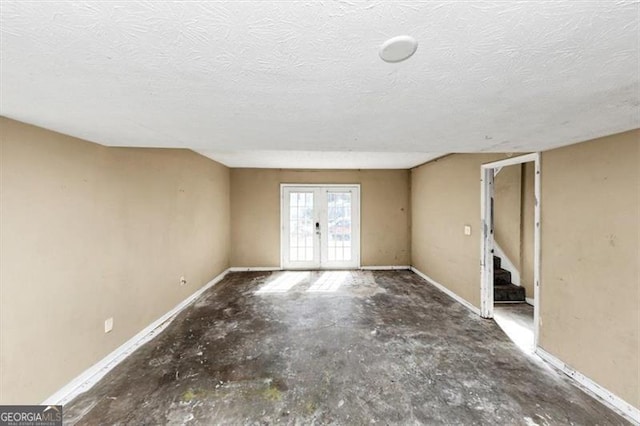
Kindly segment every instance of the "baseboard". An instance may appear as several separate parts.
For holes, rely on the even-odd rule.
[[[232,267],[227,270],[230,272],[253,272],[274,271],[279,271],[283,269],[279,267]]]
[[[41,405],[64,405],[69,402],[78,395],[88,390],[111,370],[132,353],[141,346],[154,338],[164,330],[180,312],[192,303],[204,292],[222,280],[229,271],[229,269],[227,269],[213,279],[188,297],[172,309],[141,331],[105,357],[76,377],[63,387],[44,401]]]
[[[363,266],[359,269],[364,270],[369,270],[373,271],[378,270],[409,270],[412,268],[408,265],[394,265],[390,266]]]
[[[525,298],[526,303],[532,306],[535,306],[535,299],[531,298]]]
[[[476,314],[480,316],[480,309],[476,307],[469,302],[464,299],[441,284],[431,278],[414,267],[411,267],[411,271],[412,271],[443,292],[467,308]]]
[[[231,267],[228,272],[238,272],[261,271],[280,271],[284,269],[277,267]],[[363,266],[355,269],[366,270],[409,270],[412,268],[408,265],[392,265],[390,266]],[[349,269],[353,269],[355,268],[347,268]]]
[[[538,346],[535,352],[538,356],[551,365],[567,375],[576,382],[577,385],[587,393],[595,397],[614,411],[621,415],[634,424],[640,425],[640,410],[625,401],[587,377],[573,369],[562,361]]]

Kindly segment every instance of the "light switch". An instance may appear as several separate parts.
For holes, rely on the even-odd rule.
[[[105,333],[108,333],[112,331],[113,327],[113,317],[106,319],[104,323],[104,329]]]
[[[467,236],[471,235],[471,226],[469,225],[465,225],[464,228],[464,235],[468,235]]]

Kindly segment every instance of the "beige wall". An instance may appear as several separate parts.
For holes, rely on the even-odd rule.
[[[521,233],[521,185],[522,181],[521,172],[521,165],[514,165],[502,168],[495,178],[494,183],[494,238],[519,272],[520,269]]]
[[[280,267],[280,183],[321,183],[336,184],[361,183],[361,266],[400,265],[408,265],[410,260],[409,225],[409,172],[405,170],[292,170],[270,169],[231,169],[231,208],[232,212],[231,229],[231,266]]]
[[[640,275],[640,219],[639,203],[640,181],[640,131],[636,130],[542,153],[541,247],[540,346],[572,367],[636,407],[640,407]],[[428,163],[412,170],[412,265],[476,306],[480,306],[480,164],[496,160],[496,156],[481,154],[459,154]],[[470,238],[463,235],[463,224],[472,224],[474,233]],[[533,172],[525,169],[525,186],[533,177]],[[532,276],[532,268],[525,265],[523,277]],[[523,204],[530,205],[534,199],[525,194]],[[524,232],[523,245],[533,237]],[[533,220],[525,217],[523,223]]]
[[[412,210],[411,243],[412,265],[436,281],[445,285],[466,300],[476,306],[480,305],[480,183],[480,165],[505,157],[501,154],[459,154],[448,156],[413,169],[411,173],[411,200]],[[472,225],[472,236],[464,235],[464,225]]]
[[[540,331],[540,346],[583,374],[610,390],[636,407],[640,407],[640,255],[639,250],[640,228],[639,192],[640,188],[640,131],[633,131],[546,152],[542,156],[542,179],[541,222],[542,266],[540,304],[542,325]]]
[[[108,148],[0,117],[1,192],[0,345],[0,403],[39,403],[173,307],[229,266],[229,169],[187,150]],[[114,330],[104,334],[104,319],[114,317]],[[178,286],[182,274],[188,280],[187,286]]]

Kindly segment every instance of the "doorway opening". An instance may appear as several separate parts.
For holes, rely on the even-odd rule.
[[[494,318],[512,340],[525,352],[532,354],[537,346],[539,326],[540,288],[540,153],[534,153],[481,165],[481,218],[482,222],[481,245],[481,316],[485,318]]]
[[[319,185],[281,184],[281,268],[286,269],[351,269],[360,267],[360,185]]]

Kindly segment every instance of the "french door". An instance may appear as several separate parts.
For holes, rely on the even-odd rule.
[[[281,211],[282,224],[281,228],[282,264],[283,269],[311,269],[356,268],[360,267],[360,189],[359,185],[283,185],[281,187],[282,204]]]

